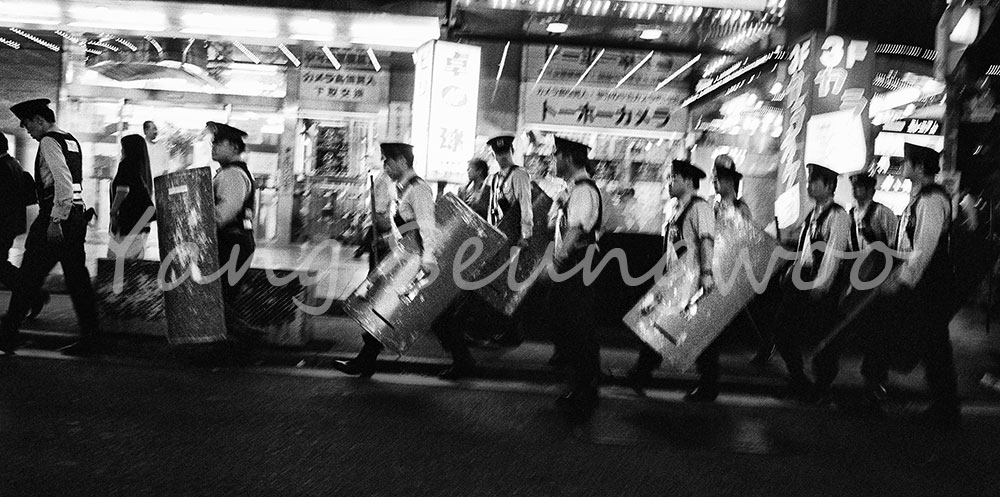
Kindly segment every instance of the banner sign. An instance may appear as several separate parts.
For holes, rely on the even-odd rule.
[[[433,40],[418,48],[414,54],[415,70],[412,135],[415,158],[414,166],[420,176],[429,181],[445,181],[455,183],[467,182],[467,162],[473,156],[478,112],[478,98],[481,54],[480,47]]]
[[[584,87],[575,87],[571,85],[538,84],[529,83],[522,85],[523,116],[527,124],[546,125],[565,125],[585,127],[628,129],[682,133],[686,131],[687,111],[678,104],[688,95],[675,89],[665,88],[656,93],[645,90]]]
[[[385,71],[379,72],[343,69],[339,70],[318,68],[302,68],[300,72],[300,98],[305,101],[320,102],[352,102],[378,105],[385,102],[388,98],[389,82],[389,74]]]

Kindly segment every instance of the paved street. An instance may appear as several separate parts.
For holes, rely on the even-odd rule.
[[[152,364],[132,359],[70,360],[47,351],[26,350],[17,357],[0,357],[0,495],[512,495],[992,495],[1000,486],[995,450],[1000,434],[997,408],[986,404],[967,405],[961,431],[930,430],[903,420],[901,412],[884,422],[860,421],[832,408],[807,408],[751,395],[723,395],[719,404],[706,406],[679,403],[679,392],[657,392],[642,400],[618,387],[606,387],[597,414],[587,423],[570,423],[553,408],[554,385],[495,381],[449,383],[414,375],[378,375],[369,381],[346,378],[333,371],[301,368],[202,369],[176,364]],[[893,410],[904,411],[913,406],[895,405]]]

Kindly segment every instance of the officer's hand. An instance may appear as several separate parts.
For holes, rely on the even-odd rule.
[[[710,274],[702,274],[700,280],[700,285],[705,295],[711,293],[715,288],[715,284],[713,276]]]
[[[61,243],[63,240],[63,235],[61,225],[60,223],[56,223],[50,222],[47,229],[47,238],[50,243]]]

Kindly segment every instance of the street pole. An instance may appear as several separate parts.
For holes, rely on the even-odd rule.
[[[826,29],[828,33],[836,30],[837,22],[837,18],[838,0],[828,0],[827,10]]]

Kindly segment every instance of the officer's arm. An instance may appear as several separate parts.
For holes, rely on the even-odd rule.
[[[530,177],[523,169],[519,168],[511,176],[511,184],[519,204],[521,217],[521,235],[523,240],[530,240],[533,229],[533,216]]]
[[[916,208],[916,223],[912,251],[901,267],[899,278],[900,283],[908,287],[913,287],[920,281],[936,250],[948,216],[948,202],[940,195],[932,195],[921,198]]]
[[[897,229],[899,222],[897,217],[890,208],[882,206],[878,211],[878,222],[880,227],[886,235],[887,243],[891,246],[895,240],[897,235]]]
[[[72,208],[73,194],[72,176],[61,147],[58,141],[51,137],[43,137],[40,143],[40,151],[43,161],[48,167],[53,180],[54,192],[54,202],[51,214],[53,220],[61,221],[67,219]]]
[[[712,276],[712,262],[714,254],[715,220],[713,210],[707,202],[699,202],[693,207],[695,215],[692,218],[697,239],[699,270],[699,276]]]
[[[421,183],[411,187],[411,203],[423,245],[421,259],[422,265],[432,265],[436,264],[434,252],[438,244],[438,234],[434,214],[434,203],[432,190],[429,185]]]
[[[588,187],[575,187],[570,192],[567,209],[567,231],[563,237],[559,252],[554,256],[557,264],[562,263],[569,255],[570,250],[577,245],[578,240],[585,232],[593,229],[597,219],[597,192]]]
[[[219,200],[215,208],[215,217],[217,226],[222,226],[227,223],[236,218],[242,207],[247,195],[248,186],[244,180],[240,171],[233,169],[224,169],[218,173],[216,180],[216,198]]]

